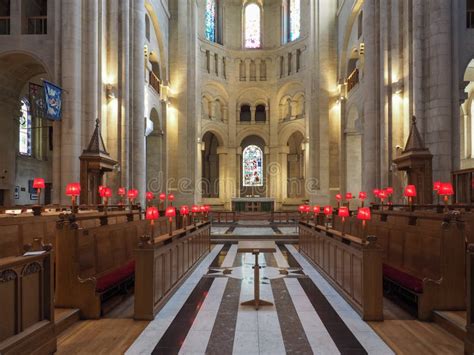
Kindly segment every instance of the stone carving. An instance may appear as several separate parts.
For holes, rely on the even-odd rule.
[[[17,275],[15,271],[10,269],[8,269],[1,272],[0,273],[0,283],[8,282],[16,279],[17,277]]]

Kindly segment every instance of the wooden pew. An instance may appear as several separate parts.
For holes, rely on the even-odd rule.
[[[210,222],[205,222],[184,230],[175,231],[172,236],[164,235],[151,239],[142,237],[140,245],[135,251],[136,268],[135,273],[135,299],[134,318],[142,320],[153,320],[163,304],[172,294],[181,281],[193,268],[196,263],[210,251]]]
[[[57,345],[54,320],[52,256],[48,246],[43,254],[32,256],[9,257],[0,259],[0,354],[54,354]]]
[[[368,234],[376,235],[383,250],[383,263],[386,291],[393,292],[412,298],[417,305],[418,318],[422,320],[429,320],[433,310],[464,310],[466,306],[465,297],[465,223],[461,214],[454,212],[443,214],[420,212],[415,213],[396,211],[372,211],[372,219],[368,225]],[[361,237],[362,233],[361,223],[353,216],[346,221],[345,229],[348,233]],[[335,229],[342,230],[340,217],[335,217],[334,222]]]
[[[135,266],[133,251],[142,235],[151,232],[148,221],[139,219],[97,226],[97,216],[79,216],[75,219],[58,220],[56,234],[56,280],[55,301],[57,307],[76,308],[81,309],[81,318],[96,319],[101,316],[101,305],[103,298],[130,285],[133,281]],[[166,233],[168,229],[166,217],[161,217],[155,224],[153,232],[156,236]]]
[[[5,216],[0,218],[0,257],[18,256],[23,254],[25,245],[32,245],[34,238],[40,238],[46,243],[51,243],[54,248],[55,240],[56,223],[58,219],[69,219],[70,213],[51,212],[40,216],[25,215],[13,216]],[[76,215],[77,224],[86,227],[99,226],[104,213],[100,213],[96,211],[89,210]],[[129,218],[130,212],[109,212],[107,216],[107,224],[123,223]],[[135,210],[132,214],[136,218],[141,215]]]
[[[322,274],[358,312],[365,321],[383,321],[383,297],[382,274],[382,250],[377,242],[377,238],[371,235],[365,243],[361,238],[338,232],[332,229],[327,229],[323,226],[311,224],[300,220],[299,227],[299,251],[308,258]]]
[[[466,334],[464,342],[464,352],[466,355],[470,355],[474,353],[474,244],[469,244],[467,249],[466,260],[467,291],[467,315]]]

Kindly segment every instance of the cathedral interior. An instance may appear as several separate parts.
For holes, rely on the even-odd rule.
[[[0,0],[0,351],[5,354],[474,354],[474,87],[474,0]]]

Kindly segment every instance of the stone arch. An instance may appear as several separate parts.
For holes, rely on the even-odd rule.
[[[167,48],[165,45],[164,39],[165,37],[159,23],[158,17],[153,5],[150,0],[146,0],[145,7],[147,11],[154,29],[158,43],[160,59],[161,68],[162,80],[168,81],[168,69],[166,64],[167,62],[166,57],[167,59]]]
[[[0,54],[0,80],[2,84],[0,88],[0,123],[2,127],[0,134],[0,150],[5,153],[0,161],[0,169],[3,173],[4,178],[0,180],[0,203],[11,205],[19,204],[24,205],[38,203],[30,198],[32,193],[20,193],[18,199],[14,198],[15,186],[23,187],[29,192],[30,180],[39,175],[45,179],[46,187],[42,194],[45,203],[51,203],[52,175],[52,155],[53,151],[52,140],[52,124],[46,120],[41,107],[45,107],[40,97],[36,100],[30,98],[30,83],[37,93],[42,94],[42,79],[52,80],[51,72],[41,59],[34,54],[24,51],[10,51]],[[27,157],[18,154],[20,125],[20,100],[25,97],[29,99],[31,123],[27,132],[30,138],[31,155]]]
[[[347,21],[343,37],[339,68],[340,78],[345,78],[349,74],[347,71],[347,66],[344,64],[348,62],[347,60],[349,43],[353,29],[355,23],[361,10],[363,3],[364,5],[364,0],[356,0],[352,8],[352,11]]]
[[[153,107],[150,112],[149,116],[150,120],[153,124],[153,129],[146,138],[146,171],[147,191],[157,192],[161,191],[162,185],[164,161],[164,144],[163,139],[164,133],[161,127],[161,121],[157,109]]]
[[[219,140],[213,132],[208,131],[203,135],[202,142],[204,148],[202,151],[202,170],[201,189],[203,198],[219,198],[219,156],[218,154]]]
[[[267,186],[267,175],[266,177],[268,163],[267,158],[265,155],[265,148],[267,144],[263,137],[257,134],[246,134],[240,141],[239,146],[241,150],[242,154],[240,156],[240,167],[237,171],[239,175],[237,178],[240,183],[240,196],[266,196]],[[246,180],[244,176],[244,158],[243,154],[245,149],[250,146],[257,146],[261,151],[262,155],[263,163],[261,167],[262,171],[261,182],[261,186],[244,186],[244,180]]]
[[[288,147],[287,164],[287,198],[301,198],[305,196],[305,187],[304,180],[305,174],[304,143],[304,135],[300,131],[296,130],[291,134],[286,143]]]
[[[263,127],[253,126],[248,126],[238,132],[237,135],[236,140],[237,146],[241,146],[242,142],[249,136],[256,136],[263,140],[264,144],[264,146],[268,146],[269,144],[269,136],[268,134]]]
[[[362,125],[360,115],[360,110],[354,105],[353,105],[347,109],[344,132],[345,148],[344,154],[345,158],[345,169],[346,192],[350,192],[357,195],[362,189]]]
[[[202,130],[203,132],[201,136],[201,141],[203,141],[205,133],[212,133],[217,139],[219,147],[220,146],[227,146],[228,144],[225,134],[218,124],[214,123],[209,123],[204,125]]]

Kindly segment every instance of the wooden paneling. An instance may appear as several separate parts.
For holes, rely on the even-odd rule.
[[[347,234],[343,235],[339,232],[334,230],[327,230],[323,227],[311,225],[305,222],[299,222],[299,240],[300,252],[307,256],[323,274],[359,312],[364,320],[383,320],[382,262],[382,250],[376,243],[376,238],[369,238],[368,243],[359,238],[354,237]]]

